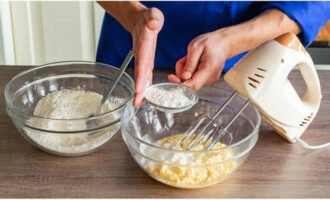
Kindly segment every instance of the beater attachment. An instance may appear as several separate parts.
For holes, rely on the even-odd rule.
[[[199,115],[197,119],[180,138],[176,146],[183,148],[187,150],[207,150],[212,149],[217,142],[225,135],[228,129],[241,113],[249,104],[251,100],[247,100],[237,113],[236,113],[225,127],[220,127],[215,121],[221,113],[230,103],[238,93],[236,90],[224,103],[216,112],[211,118],[208,114],[203,114]],[[203,149],[198,149],[201,148]]]

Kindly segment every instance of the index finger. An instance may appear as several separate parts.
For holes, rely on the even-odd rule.
[[[147,84],[150,84],[151,82],[150,78],[152,78],[152,75],[151,75],[154,63],[155,48],[156,44],[156,39],[152,39],[148,38],[150,39],[143,39],[141,42],[140,40],[138,46],[135,51],[136,55],[135,64],[135,92],[139,93],[143,92]]]
[[[137,41],[136,55],[135,70],[135,89],[136,97],[133,102],[134,106],[138,106],[142,105],[144,91],[152,82],[152,70],[154,66],[154,60],[156,47],[157,35],[153,35],[153,33],[147,32],[145,37],[139,38],[139,41]]]

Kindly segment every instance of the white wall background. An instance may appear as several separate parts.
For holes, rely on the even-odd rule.
[[[68,60],[95,60],[96,49],[104,11],[97,3],[93,2],[65,1],[67,2],[41,2],[35,1],[31,2],[15,1],[0,1],[0,33],[0,64],[31,65],[37,65],[50,62]]]
[[[0,64],[3,63],[5,63],[4,50],[3,42],[2,37],[3,39],[2,31],[1,18],[0,20]]]

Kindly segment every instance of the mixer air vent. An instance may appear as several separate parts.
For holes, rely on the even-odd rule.
[[[259,72],[254,74],[254,77],[249,76],[248,79],[250,80],[249,85],[254,88],[258,88],[257,87],[261,82],[260,78],[261,79],[264,79],[265,77],[264,75],[260,75],[263,73],[268,71],[267,70],[263,68],[259,67],[256,68],[260,71]]]
[[[256,86],[254,84],[250,83],[248,84],[254,88],[256,88]]]
[[[265,72],[267,72],[267,70],[263,68],[259,67],[256,68],[259,70]]]
[[[261,78],[265,78],[265,77],[259,74],[254,74],[255,76]]]
[[[311,114],[304,118],[302,122],[301,121],[300,126],[304,126],[308,124],[311,120],[313,115],[313,112],[311,112]]]
[[[253,78],[249,77],[248,77],[250,80],[256,83],[260,84],[260,81],[257,80]]]

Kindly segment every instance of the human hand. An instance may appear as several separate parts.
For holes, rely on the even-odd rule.
[[[144,97],[143,95],[146,87],[152,83],[152,70],[153,72],[155,53],[158,33],[159,33],[163,25],[164,21],[164,17],[161,11],[156,8],[147,8],[139,13],[137,20],[130,31],[133,41],[133,49],[135,57],[135,97],[133,103],[134,106],[141,106]]]
[[[187,55],[177,61],[175,68],[177,74],[170,74],[168,77],[169,81],[177,83],[183,82],[186,85],[194,89],[194,90],[198,90],[204,85],[211,85],[216,83],[220,77],[224,64],[227,58],[227,50],[226,44],[229,44],[222,35],[222,31],[216,31],[201,35],[192,40],[188,46],[187,51],[188,49]]]

